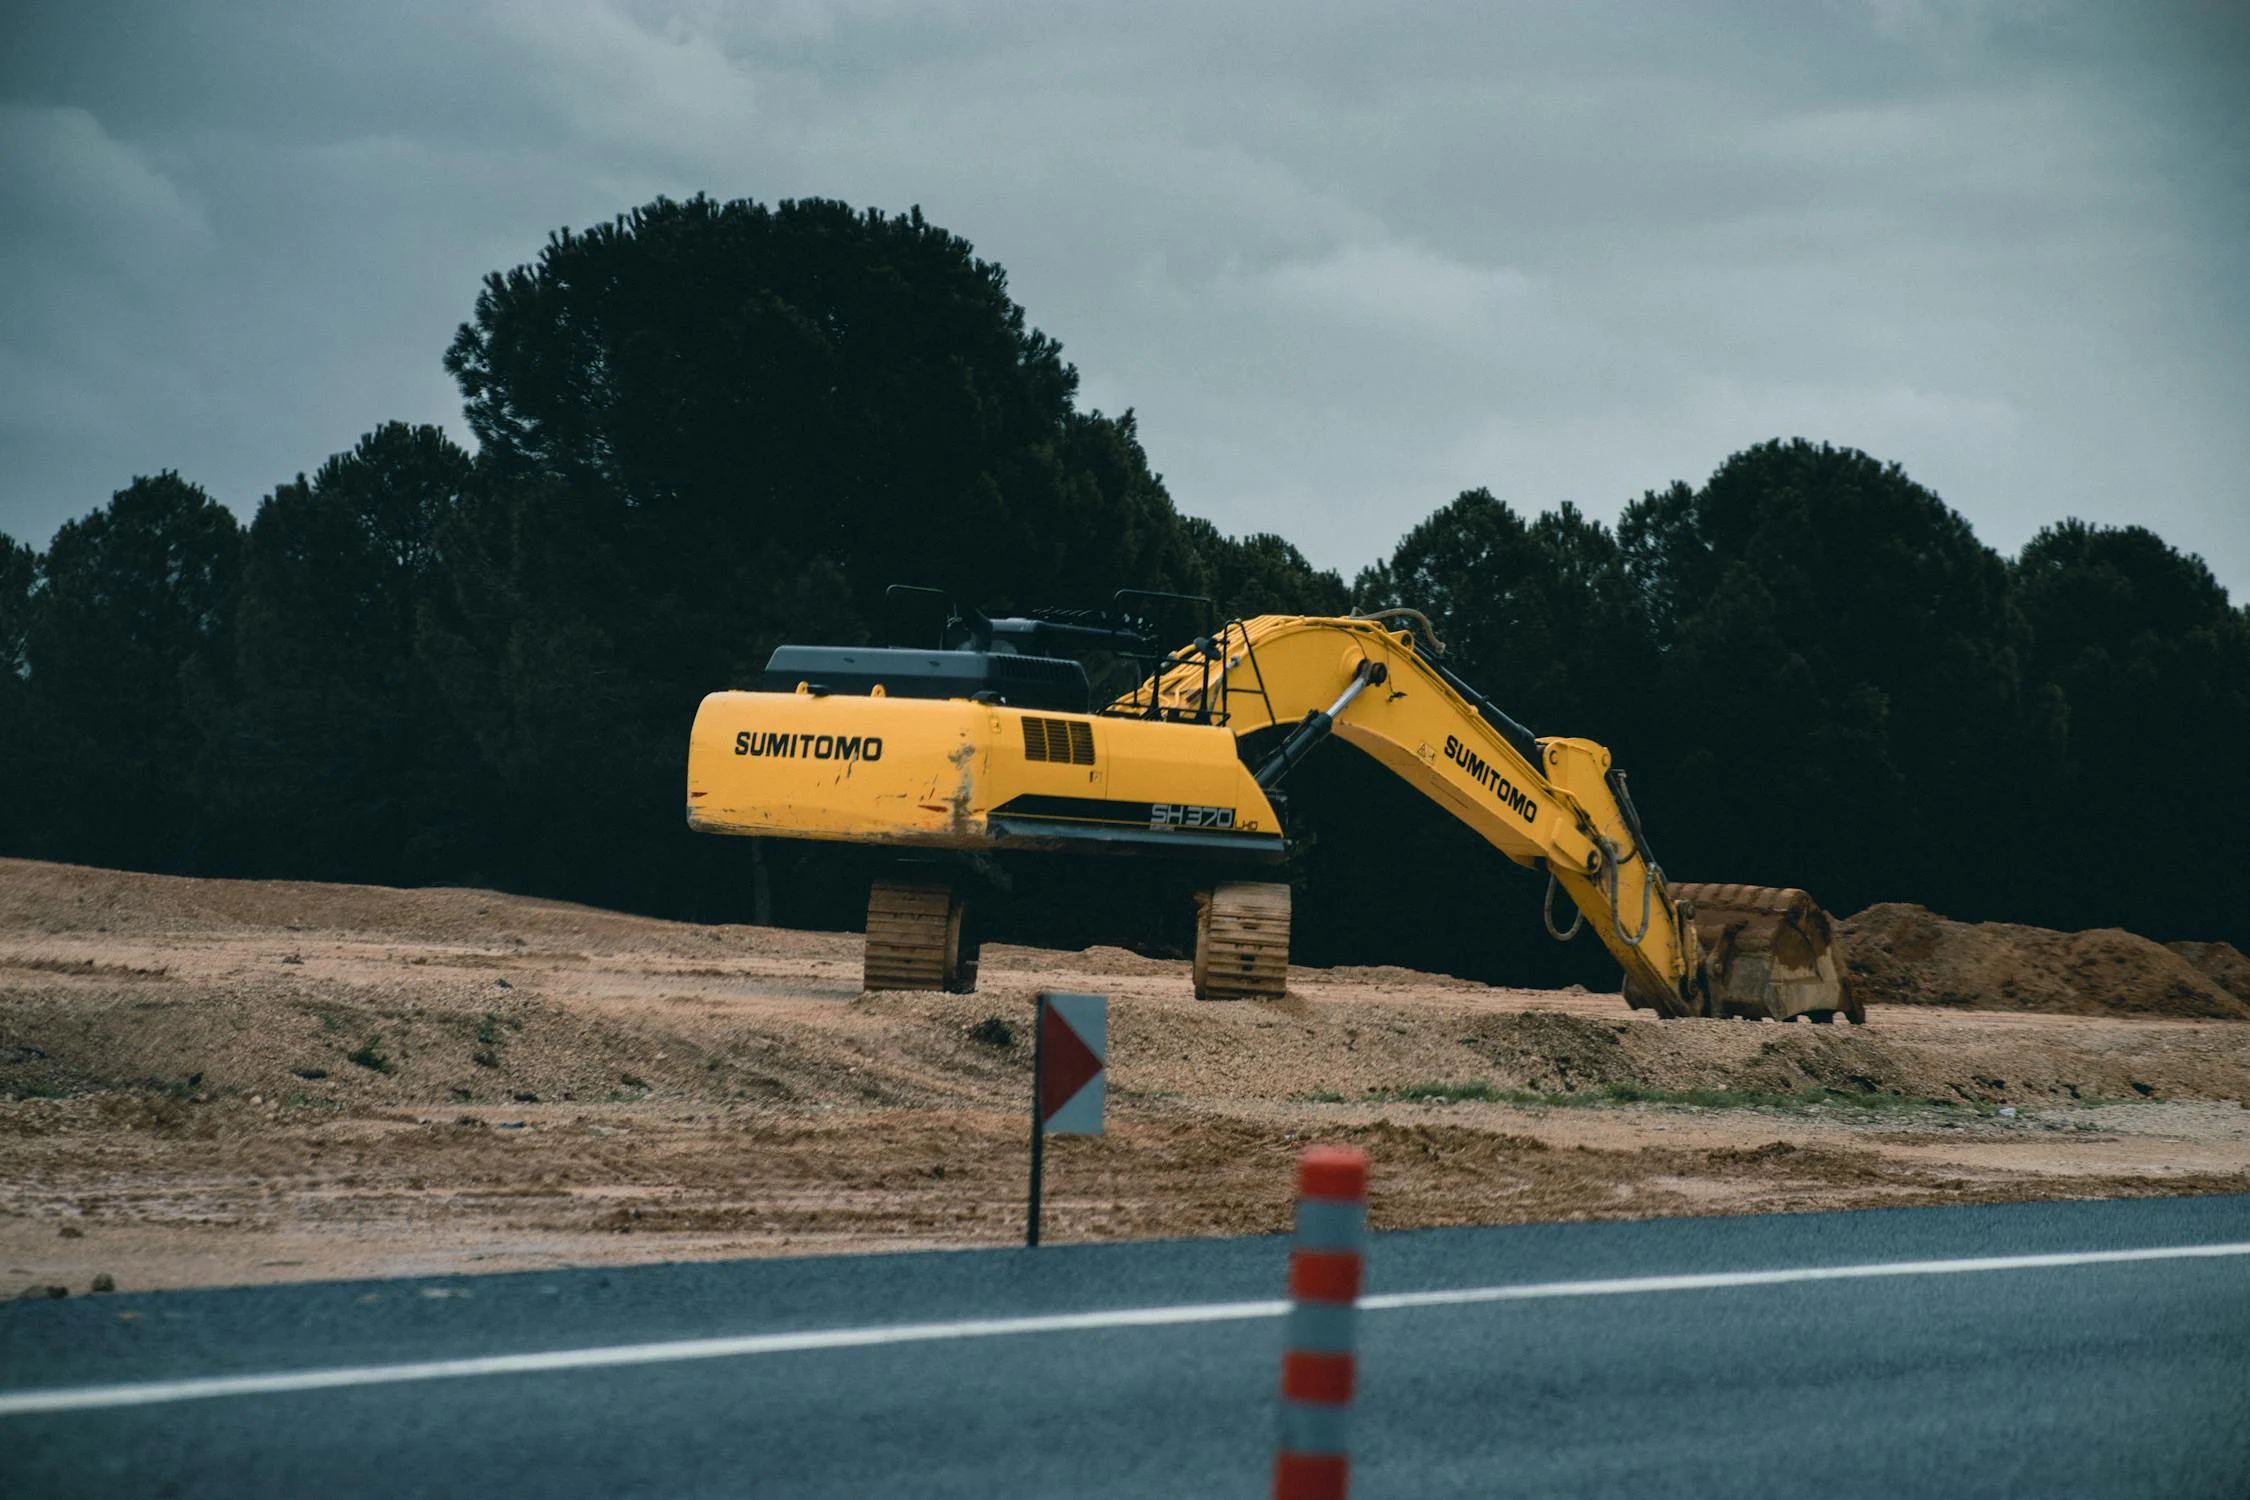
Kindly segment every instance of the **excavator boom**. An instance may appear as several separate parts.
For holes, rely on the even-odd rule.
[[[1310,725],[1352,743],[1411,784],[1518,864],[1544,869],[1573,902],[1624,970],[1629,997],[1666,1015],[1688,1015],[1703,1009],[1695,988],[1698,939],[1663,892],[1661,874],[1650,862],[1604,748],[1585,739],[1537,739],[1489,704],[1480,705],[1432,661],[1411,633],[1379,619],[1265,616],[1229,628],[1224,637],[1223,677],[1214,689],[1197,666],[1182,662],[1110,711],[1131,712],[1148,701],[1183,712],[1223,698],[1231,730],[1243,737],[1269,727]],[[1361,690],[1341,695],[1332,713],[1330,699],[1354,682]]]

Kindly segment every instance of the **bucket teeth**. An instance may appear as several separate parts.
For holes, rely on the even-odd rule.
[[[1689,910],[1703,953],[1706,984],[1712,1014],[1789,1020],[1800,1014],[1825,1022],[1840,1014],[1856,1024],[1864,1023],[1864,1012],[1845,981],[1841,949],[1828,913],[1802,889],[1723,883],[1682,883],[1671,886],[1672,895]]]

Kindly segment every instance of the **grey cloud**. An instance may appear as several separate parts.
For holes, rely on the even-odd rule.
[[[76,6],[39,19],[0,67],[1,261],[12,273],[0,298],[0,527],[36,538],[142,470],[175,465],[240,506],[391,416],[461,423],[437,359],[484,272],[528,259],[553,227],[592,223],[665,191],[916,204],[1009,267],[1016,294],[1080,367],[1089,403],[1139,409],[1145,439],[1183,507],[1235,529],[1278,529],[1348,570],[1461,487],[1482,483],[1533,509],[1571,498],[1597,513],[1775,434],[1831,439],[1900,460],[2006,548],[2062,514],[2147,522],[2250,588],[2249,286],[2239,262],[2250,237],[2250,28],[2222,3],[2122,10],[2090,0],[1836,0],[1818,7],[1565,2],[1393,7],[1336,4],[632,3],[519,0],[473,7]]]

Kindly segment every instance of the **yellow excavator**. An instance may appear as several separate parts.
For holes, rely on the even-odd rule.
[[[1346,617],[1265,616],[1206,626],[1185,648],[1158,654],[1133,608],[1179,596],[1127,593],[1119,615],[992,618],[950,611],[933,647],[779,646],[756,691],[718,691],[703,699],[690,734],[686,817],[698,831],[893,846],[902,856],[869,890],[864,978],[867,989],[974,989],[973,856],[1025,852],[1160,860],[1188,871],[1197,908],[1193,974],[1199,999],[1276,998],[1286,991],[1291,887],[1274,876],[1288,849],[1279,782],[1331,733],[1364,750],[1517,863],[1547,874],[1546,929],[1565,940],[1587,923],[1622,967],[1624,998],[1661,1016],[1865,1021],[1846,985],[1830,917],[1801,890],[1666,881],[1608,749],[1585,739],[1536,736],[1449,670],[1429,620],[1409,609]],[[1133,688],[1097,703],[1082,656],[1136,663]],[[1557,890],[1577,909],[1568,928],[1556,925]]]

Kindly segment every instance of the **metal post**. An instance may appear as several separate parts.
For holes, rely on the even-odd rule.
[[[1317,1145],[1304,1152],[1299,1162],[1296,1230],[1289,1263],[1290,1308],[1281,1383],[1280,1430],[1272,1493],[1276,1500],[1346,1500],[1350,1480],[1346,1422],[1355,1386],[1356,1303],[1361,1291],[1368,1167],[1366,1153],[1353,1148]]]
[[[1047,999],[1043,993],[1037,997],[1034,1022],[1034,1056],[1031,1109],[1032,1123],[1026,1247],[1031,1248],[1038,1246],[1040,1232],[1044,1123],[1042,1105],[1042,1092],[1044,1073],[1044,1040]]]

